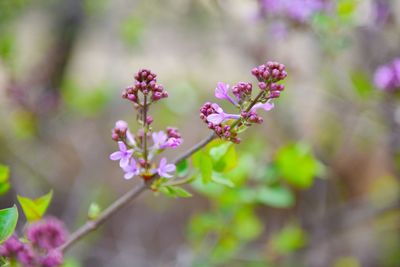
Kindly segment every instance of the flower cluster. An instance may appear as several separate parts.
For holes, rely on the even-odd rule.
[[[238,109],[237,114],[225,113],[223,109],[216,103],[206,102],[200,109],[200,118],[207,124],[208,128],[213,130],[218,137],[237,143],[241,140],[237,137],[238,133],[255,123],[259,124],[263,122],[263,118],[257,114],[257,109],[263,109],[267,111],[271,110],[275,107],[271,100],[279,97],[284,88],[283,84],[277,84],[288,76],[284,65],[277,62],[268,61],[267,63],[259,66],[252,69],[251,73],[257,78],[259,91],[255,97],[252,97],[253,85],[247,82],[240,82],[230,90],[229,85],[219,82],[215,90],[215,96],[219,99],[226,99]],[[229,95],[231,90],[234,98]]]
[[[392,92],[400,90],[400,58],[396,58],[389,63],[378,67],[374,75],[374,82],[377,87],[382,90]]]
[[[19,240],[15,234],[12,236],[0,246],[0,256],[13,261],[16,261],[25,267],[53,267],[60,266],[63,262],[63,255],[57,248],[63,244],[66,241],[67,233],[61,221],[54,218],[48,218],[41,221],[30,224],[27,226],[25,235],[27,242]]]
[[[183,141],[182,137],[176,128],[169,127],[164,131],[160,131],[154,132],[151,126],[153,122],[153,118],[148,115],[148,108],[155,101],[168,97],[168,93],[164,90],[163,86],[157,84],[156,79],[157,75],[151,71],[145,69],[139,71],[135,76],[135,82],[134,86],[128,88],[123,92],[122,97],[133,102],[138,112],[138,123],[141,127],[136,134],[132,134],[127,122],[120,120],[116,122],[115,126],[112,130],[112,139],[118,143],[119,150],[110,155],[110,160],[119,161],[120,166],[124,172],[124,179],[130,179],[136,176],[140,176],[146,180],[157,174],[161,177],[170,178],[175,170],[175,165],[167,163],[166,158],[162,158],[158,165],[152,162],[155,157],[166,149],[170,148],[174,149],[180,146]]]
[[[162,85],[157,84],[157,78],[156,80],[157,75],[151,71],[147,69],[143,69],[138,71],[138,73],[134,76],[135,80],[135,84],[132,86],[126,88],[122,95],[122,97],[131,101],[137,105],[141,107],[141,102],[139,92],[145,97],[149,96],[149,105],[152,101],[156,101],[168,97],[168,93],[164,89]]]

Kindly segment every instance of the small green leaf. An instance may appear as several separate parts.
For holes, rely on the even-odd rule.
[[[96,202],[92,202],[89,207],[88,213],[88,217],[91,221],[92,220],[96,219],[101,212],[101,208],[100,207]]]
[[[181,187],[175,186],[164,186],[159,189],[160,191],[161,192],[170,197],[174,197],[174,198],[178,197],[183,198],[188,198],[192,196],[193,195]]]
[[[278,208],[285,208],[293,206],[294,202],[294,197],[292,193],[288,188],[281,186],[275,186],[271,187],[264,187],[256,191],[256,199],[261,203],[270,206]]]
[[[180,162],[176,166],[176,173],[178,177],[182,177],[186,176],[189,172],[189,165],[188,160],[184,159],[186,160],[184,160]]]
[[[15,229],[18,219],[18,210],[16,206],[14,205],[13,207],[5,209],[0,210],[0,244],[2,243],[10,237],[13,233]]]
[[[211,180],[212,171],[213,167],[212,161],[209,155],[207,154],[202,150],[199,150],[193,157],[193,165],[199,170],[202,177],[202,181],[205,183],[210,182]]]
[[[0,183],[0,195],[2,195],[8,192],[11,187],[10,183],[6,182],[4,183]]]
[[[225,185],[223,186],[231,187],[231,188],[235,187],[235,184],[225,176],[224,175],[224,174],[216,172],[212,172],[212,178],[211,176],[212,181],[218,184]]]
[[[8,182],[9,176],[10,171],[8,166],[0,164],[0,184],[3,183]]]
[[[41,219],[42,215],[43,216],[47,209],[52,199],[53,193],[52,189],[49,193],[43,196],[33,200],[33,199],[28,198],[24,197],[18,195],[17,197],[19,202],[28,221],[29,222],[30,222]]]
[[[284,147],[279,150],[277,154],[275,163],[281,176],[288,182],[294,186],[304,189],[309,187],[312,185],[314,178],[319,172],[321,169],[321,165],[315,158],[311,152],[310,148],[304,144],[292,144]]]
[[[368,75],[367,76],[364,72],[358,71],[357,72],[353,72],[350,77],[354,88],[359,97],[364,98],[368,98],[374,90],[374,88]]]
[[[235,147],[231,142],[224,142],[223,144],[217,145],[213,147],[209,150],[209,154],[213,162],[213,168],[215,171],[222,172],[226,172],[231,170],[235,167],[236,167],[238,161],[236,152]]]
[[[307,236],[303,229],[297,225],[287,225],[278,233],[273,236],[272,241],[272,245],[275,250],[281,254],[287,254],[291,252],[295,251],[303,247],[307,242]]]

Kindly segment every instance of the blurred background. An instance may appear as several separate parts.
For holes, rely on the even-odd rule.
[[[134,111],[128,102],[121,99],[122,89],[133,83],[133,75],[140,68],[151,68],[170,95],[152,109],[155,130],[174,125],[179,128],[184,138],[184,145],[168,154],[173,159],[210,133],[199,117],[199,109],[204,101],[215,101],[214,90],[218,81],[234,84],[240,81],[256,82],[249,71],[269,59],[285,63],[289,74],[283,96],[276,101],[276,108],[264,115],[265,123],[250,128],[236,147],[237,166],[226,175],[236,184],[233,188],[195,183],[187,188],[195,196],[188,199],[173,199],[147,192],[66,254],[66,266],[194,266],[359,267],[400,267],[400,185],[400,101],[398,93],[378,90],[372,81],[377,67],[400,55],[400,1],[391,0],[281,0],[130,0],[1,0],[0,8],[0,164],[10,166],[11,174],[8,184],[0,186],[0,209],[17,202],[16,194],[36,198],[53,189],[55,194],[48,213],[61,218],[71,232],[85,221],[90,203],[96,202],[102,209],[138,182],[123,179],[121,169],[107,157],[116,147],[110,136],[115,120],[124,119],[136,130]]]

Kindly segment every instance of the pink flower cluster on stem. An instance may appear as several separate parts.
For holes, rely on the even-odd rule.
[[[278,83],[287,77],[287,73],[284,65],[277,62],[268,61],[267,63],[259,66],[252,69],[251,73],[257,78],[258,82],[259,91],[255,97],[252,96],[253,90],[253,85],[248,82],[240,82],[230,89],[229,85],[219,82],[215,90],[215,97],[219,99],[224,99],[230,102],[237,109],[237,113],[227,113],[216,103],[207,102],[200,108],[200,118],[207,124],[208,128],[214,131],[219,137],[236,143],[241,142],[237,136],[239,130],[245,129],[255,123],[259,124],[263,122],[263,118],[256,113],[259,108],[268,111],[272,110],[274,106],[272,99],[278,98],[284,89],[283,85]],[[237,100],[235,100],[230,96],[231,91]]]
[[[163,98],[169,97],[163,86],[158,84],[156,79],[157,75],[153,72],[144,68],[135,75],[135,84],[124,90],[122,97],[134,103],[134,106],[139,114],[138,119],[138,123],[141,127],[134,135],[130,130],[127,122],[121,120],[117,121],[112,133],[112,139],[118,143],[118,151],[113,152],[110,156],[110,160],[118,161],[121,168],[124,172],[124,179],[130,179],[136,176],[140,176],[145,180],[149,179],[156,173],[165,178],[171,178],[172,174],[175,170],[175,165],[167,163],[165,158],[162,158],[159,164],[153,162],[154,157],[161,153],[166,149],[170,148],[174,149],[180,146],[183,141],[182,137],[177,129],[169,126],[165,131],[154,131],[150,125],[153,123],[153,118],[147,114],[151,104]]]

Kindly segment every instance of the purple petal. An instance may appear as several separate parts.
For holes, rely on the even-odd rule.
[[[167,172],[175,172],[176,168],[177,167],[173,164],[167,164],[164,169],[166,173]]]
[[[215,96],[220,99],[226,99],[227,97],[228,92],[229,88],[229,85],[225,84],[221,82],[218,82],[217,86],[215,90]]]
[[[122,157],[119,164],[121,168],[124,168],[128,166],[129,164],[129,157]]]
[[[211,105],[212,107],[216,112],[220,114],[224,112],[223,110],[218,104],[214,103]]]
[[[125,152],[127,149],[127,148],[124,142],[120,141],[118,143],[119,149],[121,152]]]
[[[126,133],[127,140],[132,146],[136,145],[135,139],[134,138],[132,134],[128,129]]]
[[[255,111],[260,108],[264,109],[265,111],[269,111],[273,109],[274,108],[274,104],[269,102],[265,102],[267,103],[262,104],[264,103],[258,103],[253,106],[251,110],[254,111]]]
[[[136,174],[133,172],[127,172],[126,174],[125,172],[124,178],[128,180],[132,178],[134,178],[132,177]]]
[[[167,161],[165,157],[163,157],[160,161],[159,165],[159,169],[160,169],[164,170],[165,164],[166,166]]]
[[[114,152],[109,156],[110,160],[117,161],[115,160],[119,160],[121,159],[123,155],[122,152],[118,151],[116,152]]]
[[[207,117],[207,121],[208,121],[214,124],[219,124],[224,121],[225,117],[223,114],[212,114],[208,116]]]

